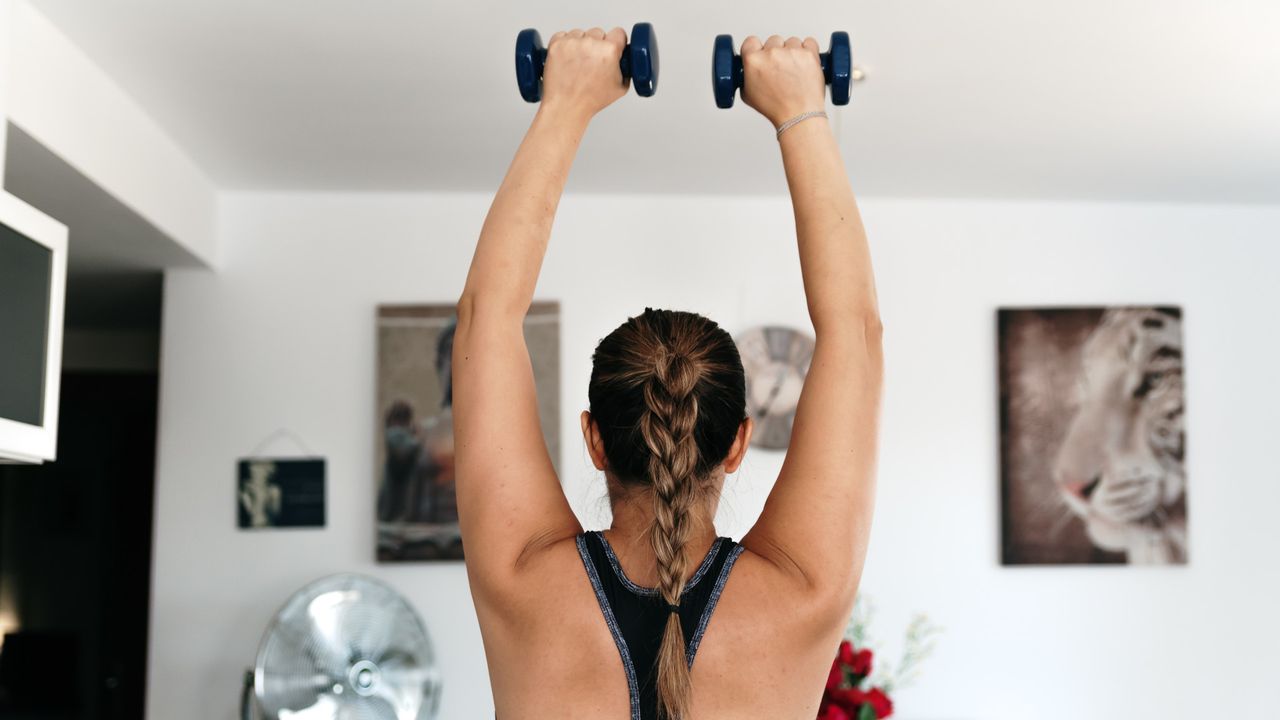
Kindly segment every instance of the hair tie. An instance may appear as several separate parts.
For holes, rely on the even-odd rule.
[[[679,613],[681,608],[678,604],[672,604],[668,603],[667,606],[668,611],[672,613]]]

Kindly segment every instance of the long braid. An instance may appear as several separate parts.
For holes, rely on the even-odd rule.
[[[649,476],[653,486],[654,520],[650,536],[657,563],[660,590],[666,602],[673,605],[680,603],[686,572],[685,548],[690,534],[691,512],[698,497],[696,472],[700,457],[694,434],[698,413],[698,399],[695,393],[700,374],[697,364],[685,354],[660,346],[655,361],[654,373],[643,389],[647,410],[641,417],[641,433],[650,451]],[[690,670],[687,664],[685,639],[680,614],[672,612],[668,616],[658,656],[658,698],[661,717],[678,720],[688,717],[691,688]]]
[[[712,471],[726,457],[746,416],[745,376],[738,350],[731,337],[714,322],[694,313],[646,308],[643,314],[629,319],[600,342],[595,351],[589,393],[591,414],[602,439],[610,475],[625,488],[642,488],[652,493],[654,518],[648,532],[655,559],[661,597],[668,605],[679,606],[688,568],[685,549],[713,489]],[[663,720],[688,720],[691,708],[692,688],[684,632],[679,613],[668,613],[656,662],[658,712]]]

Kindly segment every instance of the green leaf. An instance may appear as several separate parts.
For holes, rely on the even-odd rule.
[[[874,708],[868,703],[861,706],[856,720],[876,720]]]

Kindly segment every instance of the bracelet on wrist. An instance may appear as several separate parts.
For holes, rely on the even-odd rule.
[[[827,118],[826,111],[819,110],[817,111],[811,111],[800,114],[787,120],[778,126],[776,133],[776,137],[780,138],[781,134],[786,130],[795,125],[805,120],[815,117]]]

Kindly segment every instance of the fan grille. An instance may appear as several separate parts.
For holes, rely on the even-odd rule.
[[[321,579],[296,592],[277,614],[261,643],[255,669],[255,691],[261,711],[271,720],[434,720],[439,702],[440,684],[431,643],[422,620],[402,596],[380,581],[360,575],[342,574]]]

